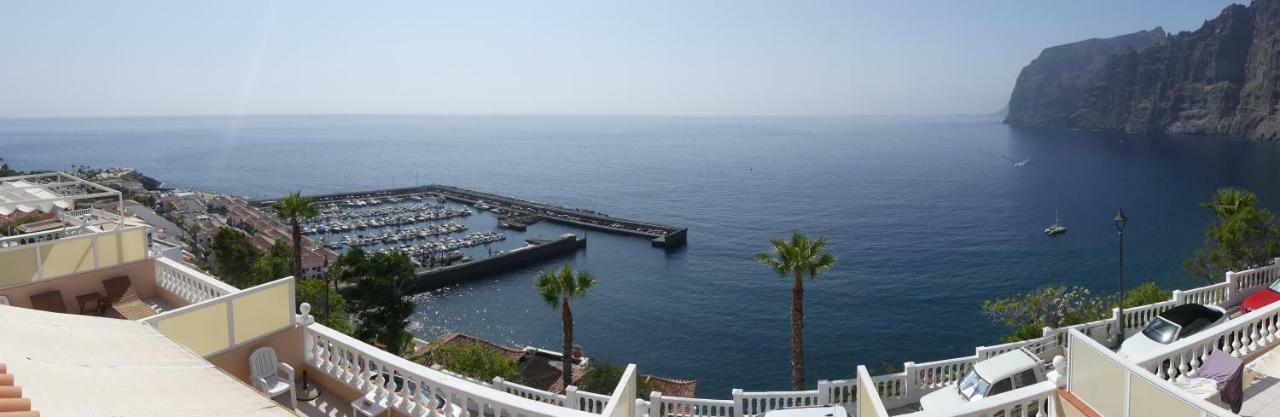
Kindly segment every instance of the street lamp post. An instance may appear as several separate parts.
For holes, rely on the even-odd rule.
[[[324,267],[321,275],[324,288],[324,317],[325,323],[323,324],[330,325],[329,320],[331,313],[329,300],[330,296],[329,279],[330,281],[329,260],[327,252],[324,256]]]
[[[1116,333],[1113,342],[1113,348],[1118,348],[1122,342],[1124,337],[1124,306],[1125,296],[1124,273],[1124,259],[1123,254],[1124,246],[1123,233],[1127,218],[1122,208],[1119,208],[1113,220],[1118,231],[1119,243],[1119,259],[1120,263],[1119,276],[1119,284],[1120,290],[1117,302],[1118,306],[1118,320]]]

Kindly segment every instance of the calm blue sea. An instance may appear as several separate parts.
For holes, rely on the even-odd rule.
[[[699,396],[728,398],[730,388],[785,389],[789,384],[788,324],[789,284],[753,261],[752,254],[767,249],[767,240],[797,230],[828,237],[840,264],[806,286],[806,348],[810,381],[851,377],[857,364],[920,362],[971,354],[975,345],[996,344],[1003,330],[983,320],[981,300],[1059,283],[1114,290],[1118,268],[1116,233],[1111,220],[1118,205],[1127,211],[1127,277],[1179,288],[1196,285],[1179,266],[1201,241],[1208,214],[1196,206],[1218,187],[1232,185],[1254,189],[1271,208],[1280,203],[1280,144],[1196,137],[1155,137],[1072,131],[1013,129],[985,117],[732,118],[501,116],[278,116],[238,118],[200,117],[43,120],[0,120],[0,156],[19,169],[64,169],[74,164],[135,167],[173,187],[213,190],[253,197],[274,196],[294,190],[319,193],[432,183],[449,184],[690,227],[688,247],[670,252],[652,248],[646,240],[588,231],[588,249],[572,256],[419,297],[414,332],[428,338],[450,329],[516,345],[559,346],[560,321],[535,294],[531,284],[537,269],[569,261],[600,276],[600,285],[576,304],[577,336],[588,356],[638,364],[642,372],[700,380]],[[1041,233],[1058,207],[1070,232],[1053,239]],[[571,228],[541,223],[522,236],[555,236]],[[473,232],[489,227],[480,216],[471,222]]]

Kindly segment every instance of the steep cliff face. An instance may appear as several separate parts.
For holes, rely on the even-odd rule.
[[[1021,71],[1009,102],[1005,123],[1021,125],[1048,126],[1066,126],[1078,110],[1087,90],[1103,71],[1109,57],[1129,49],[1143,49],[1163,39],[1166,35],[1161,28],[1157,28],[1111,38],[1101,39],[1096,38],[1047,48],[1034,60]]]
[[[1041,125],[1149,133],[1180,133],[1243,136],[1258,139],[1280,139],[1280,0],[1255,0],[1250,6],[1232,5],[1197,30],[1170,36],[1147,47],[1122,49],[1107,57],[1101,69],[1090,79],[1076,110],[1064,121],[1034,123],[1010,118],[1005,122],[1018,125]],[[1031,105],[1023,112],[1043,112],[1035,101],[1020,99],[1018,103]],[[1020,78],[1014,94],[1022,87]],[[1053,111],[1061,112],[1064,107],[1054,107]],[[1011,112],[1015,100],[1011,99]]]

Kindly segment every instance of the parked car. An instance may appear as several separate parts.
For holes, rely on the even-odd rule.
[[[1269,285],[1269,286],[1254,293],[1247,297],[1243,302],[1241,306],[1242,315],[1262,308],[1280,299],[1280,278],[1278,278]]]
[[[772,410],[758,416],[759,417],[847,417],[848,415],[845,409],[841,406],[825,405],[823,406],[816,406],[800,407],[784,409]]]
[[[1216,306],[1206,306],[1198,304],[1186,304],[1174,307],[1159,314],[1146,325],[1141,332],[1135,334],[1124,340],[1118,353],[1124,357],[1132,358],[1155,351],[1170,343],[1184,338],[1227,321],[1230,317],[1225,310]]]
[[[919,403],[923,411],[947,411],[968,403],[1045,381],[1044,370],[1039,358],[1024,348],[1004,353],[977,363],[969,370],[957,384],[944,387],[922,397]]]

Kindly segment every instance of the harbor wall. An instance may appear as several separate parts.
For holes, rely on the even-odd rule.
[[[502,272],[521,266],[572,253],[586,246],[586,238],[567,233],[559,239],[519,250],[513,250],[483,259],[432,270],[418,274],[417,281],[411,292],[418,293],[433,290]]]

